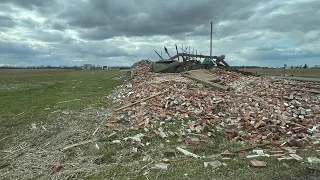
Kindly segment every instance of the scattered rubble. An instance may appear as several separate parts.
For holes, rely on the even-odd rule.
[[[265,161],[259,161],[255,159],[254,159],[249,162],[255,167],[266,167],[267,165]]]
[[[219,161],[214,161],[210,162],[204,162],[204,167],[210,167],[214,169],[221,168],[219,167],[227,166],[227,164],[223,163],[222,163]]]
[[[64,166],[53,166],[52,169],[53,172],[55,173],[60,171],[63,167]]]
[[[315,164],[313,165],[319,165],[320,163],[320,159],[315,157],[311,157],[307,158],[308,161],[311,165]]]
[[[197,155],[186,150],[179,147],[175,148],[180,152],[187,156],[190,156],[195,158],[199,158],[201,157]]]
[[[0,158],[0,179],[38,179],[41,175],[41,179],[78,179],[78,174],[89,174],[99,172],[105,167],[105,163],[99,163],[101,156],[99,153],[90,154],[93,148],[93,152],[101,152],[106,148],[94,139],[104,137],[105,130],[97,131],[93,136],[92,134],[102,121],[106,121],[106,109],[90,108],[84,108],[81,112],[75,111],[57,111],[48,115],[48,119],[52,120],[55,123],[47,123],[45,122],[36,124],[32,123],[23,131],[17,131],[13,140],[7,148],[0,152],[2,158]]]
[[[246,156],[247,158],[268,157],[275,157],[280,161],[292,159],[298,161],[304,160],[295,153],[297,149],[315,149],[319,148],[320,96],[311,89],[319,86],[313,83],[267,77],[248,76],[235,72],[230,72],[224,69],[213,68],[207,71],[211,73],[210,77],[227,91],[218,91],[210,88],[206,83],[202,84],[184,75],[176,73],[161,74],[152,72],[150,61],[144,60],[136,63],[133,67],[130,81],[116,89],[107,97],[119,107],[113,111],[111,122],[115,124],[121,124],[123,128],[128,128],[138,131],[144,131],[147,138],[145,142],[138,141],[141,148],[152,141],[153,137],[158,136],[170,143],[170,138],[175,137],[179,143],[185,143],[187,149],[197,149],[207,142],[216,138],[217,134],[224,133],[229,141],[242,142],[242,147],[221,153],[222,158],[229,159],[241,152],[251,150],[259,147],[264,148],[268,147],[272,149],[268,153],[262,150],[254,150],[255,154]],[[199,158],[201,157],[177,146],[176,150],[187,156]],[[252,160],[251,163],[255,166],[265,166],[266,164]]]

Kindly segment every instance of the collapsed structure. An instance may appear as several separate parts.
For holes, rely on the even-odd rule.
[[[314,148],[319,148],[320,99],[319,92],[311,88],[319,89],[320,85],[307,82],[299,82],[291,80],[268,77],[247,76],[240,73],[217,68],[206,70],[199,70],[173,74],[155,73],[152,69],[152,61],[142,60],[132,66],[132,79],[114,91],[109,97],[114,102],[118,104],[119,108],[114,110],[113,120],[115,128],[119,122],[128,122],[131,128],[143,130],[149,136],[158,136],[165,138],[176,136],[190,148],[195,147],[207,140],[214,139],[218,133],[224,132],[228,140],[243,142],[244,145],[270,145],[275,148],[281,149]],[[178,129],[171,128],[180,122]]]
[[[177,45],[175,45],[177,54],[173,56],[170,55],[166,47],[164,47],[164,49],[169,58],[170,59],[165,59],[155,50],[156,54],[160,57],[161,60],[157,61],[152,64],[152,70],[155,72],[172,72],[170,73],[176,72],[180,72],[197,69],[210,69],[214,66],[223,67],[227,68],[230,70],[232,69],[229,65],[224,59],[225,59],[225,55],[215,56],[210,56],[198,54],[190,54],[190,49],[188,54],[187,52],[187,48],[185,49],[182,48],[182,53],[179,53],[178,50]]]

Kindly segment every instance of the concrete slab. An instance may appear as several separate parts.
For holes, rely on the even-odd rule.
[[[211,87],[213,89],[221,91],[225,91],[229,90],[229,87],[221,85],[213,82],[208,80],[212,80],[214,81],[214,78],[209,76],[210,75],[204,75],[205,71],[200,73],[201,74],[204,76],[199,75],[201,76],[191,75],[189,73],[190,71],[187,72],[183,73],[182,72],[182,76],[186,77],[193,80],[203,84],[206,86]],[[191,74],[193,74],[192,72]],[[196,72],[195,74],[197,74]],[[211,74],[210,72],[209,74]]]
[[[198,69],[200,70],[195,70],[187,71],[186,73],[192,76],[205,81],[214,82],[218,82],[221,80],[208,71],[203,69]]]

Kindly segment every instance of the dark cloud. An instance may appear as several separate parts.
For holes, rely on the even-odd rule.
[[[317,63],[315,59],[320,58],[320,29],[320,1],[314,0],[305,1],[253,0],[200,0],[196,1],[188,0],[83,0],[74,1],[70,0],[1,0],[0,5],[0,60],[7,59],[17,63],[52,64],[89,63],[114,64],[129,65],[142,58],[158,58],[152,50],[161,48],[165,45],[174,53],[174,44],[186,44],[195,48],[200,52],[204,54],[209,51],[209,44],[210,22],[213,21],[214,53],[218,55],[225,54],[232,62],[238,63],[279,64],[290,59],[309,59],[309,62]]]
[[[33,47],[27,46],[24,44],[10,42],[0,41],[0,54],[16,54],[31,55],[37,52],[36,51],[31,48]]]
[[[10,17],[0,15],[0,27],[3,28],[9,28],[14,27],[15,23]]]
[[[318,58],[320,57],[320,53],[318,52],[314,52],[310,50],[306,49],[302,49],[282,48],[266,47],[264,48],[258,48],[248,56],[248,60],[256,60],[258,59],[264,61],[262,60],[276,61],[287,60],[291,60],[300,59],[300,60],[308,58]]]
[[[67,26],[65,24],[57,22],[56,22],[52,24],[51,23],[51,28],[55,30],[59,30],[62,31],[67,29]]]
[[[230,20],[245,20],[252,16],[253,12],[247,9],[255,5],[248,2],[250,1],[233,1],[229,0],[221,1],[212,1],[208,0],[198,1],[184,1],[180,0],[174,1],[169,0],[159,1],[145,1],[130,0],[108,1],[96,0],[98,1],[84,2],[79,2],[73,5],[67,6],[67,8],[59,17],[67,20],[69,25],[78,28],[84,28],[80,31],[83,38],[97,40],[111,38],[115,36],[141,36],[164,35],[176,35],[194,32],[198,26],[210,23],[211,20],[220,21],[227,19]]]
[[[55,1],[53,0],[1,0],[1,3],[8,4],[16,5],[21,7],[29,9],[33,9],[39,7],[47,7],[53,5]]]

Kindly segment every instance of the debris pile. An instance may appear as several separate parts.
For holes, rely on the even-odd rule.
[[[220,154],[221,160],[229,159],[238,152],[250,150],[260,147],[269,146],[271,150],[268,155],[262,153],[246,156],[254,167],[265,167],[267,163],[254,159],[260,157],[276,157],[280,161],[292,159],[296,160],[302,158],[295,154],[297,149],[311,149],[319,151],[320,95],[310,89],[317,86],[306,82],[298,82],[292,80],[250,76],[235,72],[230,72],[223,69],[210,69],[211,74],[219,79],[219,85],[228,87],[228,91],[218,91],[198,82],[179,74],[158,74],[150,71],[150,62],[143,61],[136,63],[133,69],[134,74],[131,81],[117,89],[107,97],[116,103],[117,107],[110,116],[110,123],[107,127],[111,131],[133,131],[134,136],[118,138],[111,141],[121,143],[131,139],[131,152],[135,153],[146,146],[152,145],[153,138],[159,138],[168,143],[175,142],[176,146],[175,153],[196,158],[202,158],[196,153],[191,152],[186,149],[196,150],[205,148],[205,143],[213,143],[223,133],[227,140],[241,144],[239,149],[230,149]],[[165,169],[170,166],[160,165],[155,168]],[[204,166],[214,166],[207,162]],[[282,153],[271,153],[280,151]]]
[[[266,77],[259,77],[247,76],[234,72],[230,72],[223,70],[213,70],[213,74],[221,79],[221,84],[231,87],[231,90],[226,92],[218,92],[205,87],[201,84],[195,82],[178,74],[156,74],[149,71],[150,64],[146,61],[141,61],[134,65],[136,74],[129,84],[122,86],[124,94],[120,95],[119,90],[112,99],[121,106],[129,106],[122,109],[117,109],[118,116],[115,120],[125,120],[134,124],[137,129],[141,128],[147,131],[161,132],[161,136],[166,137],[172,135],[184,136],[188,133],[198,133],[208,138],[215,135],[215,130],[220,127],[224,129],[230,140],[244,141],[252,144],[273,142],[278,146],[287,144],[287,145],[300,147],[309,146],[313,144],[311,135],[319,131],[319,126],[320,100],[319,95],[315,95],[309,92],[301,92],[300,86],[306,86],[305,83],[282,79],[277,79]],[[185,125],[180,128],[181,132],[171,132],[165,129],[180,120],[184,120]],[[296,87],[292,89],[294,82]],[[130,103],[137,102],[131,106]]]

